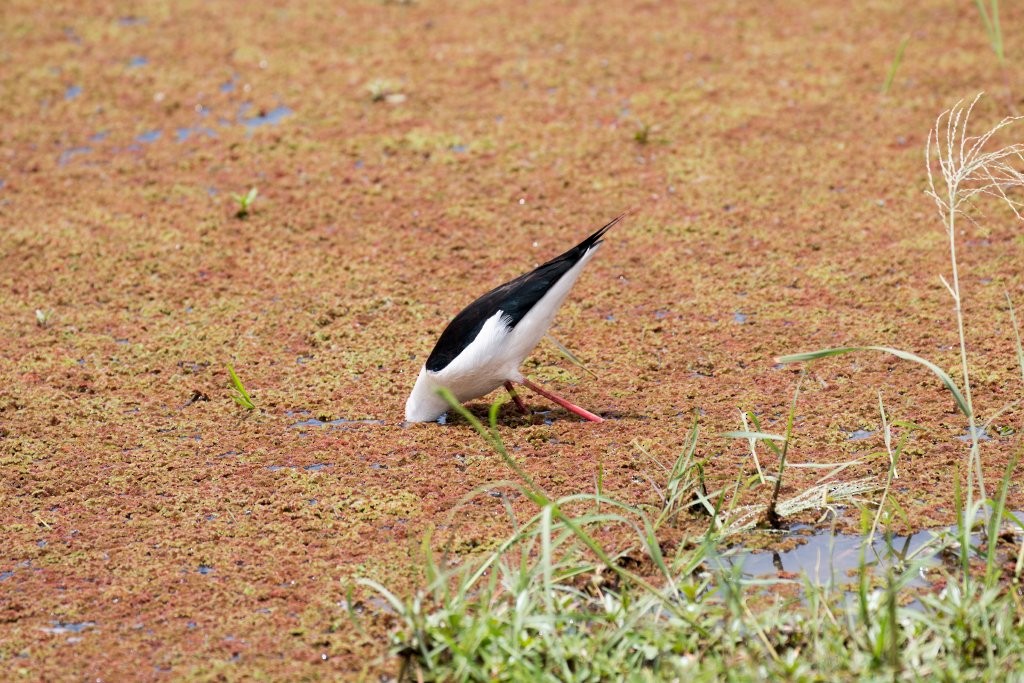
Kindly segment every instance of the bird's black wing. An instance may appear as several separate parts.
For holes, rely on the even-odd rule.
[[[589,249],[599,244],[604,234],[623,218],[624,214],[617,217],[574,247],[561,255],[481,296],[458,314],[444,330],[426,362],[426,370],[433,372],[440,371],[459,355],[476,338],[486,321],[500,310],[510,319],[513,328],[560,278],[576,264]]]

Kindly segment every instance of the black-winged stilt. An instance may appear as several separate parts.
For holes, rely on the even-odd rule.
[[[459,313],[444,330],[421,370],[406,404],[406,420],[412,422],[434,421],[450,408],[436,390],[446,387],[461,403],[482,396],[504,384],[521,412],[529,412],[512,385],[521,384],[587,420],[601,422],[602,418],[535,384],[521,374],[519,367],[548,330],[556,313],[588,261],[594,256],[604,234],[623,218],[622,214],[565,253],[481,296]]]

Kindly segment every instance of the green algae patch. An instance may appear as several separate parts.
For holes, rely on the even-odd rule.
[[[375,490],[371,488],[360,492],[360,497],[353,499],[348,506],[352,513],[361,521],[372,522],[380,519],[399,518],[407,518],[420,514],[420,502],[418,497],[409,492],[393,492],[389,494],[379,489]]]

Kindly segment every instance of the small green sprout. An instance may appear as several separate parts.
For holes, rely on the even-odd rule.
[[[401,87],[398,83],[389,79],[381,78],[376,78],[367,84],[366,88],[373,102],[380,102],[385,101],[391,104],[400,104],[406,100],[406,95],[400,91]]]
[[[228,363],[227,368],[230,378],[232,388],[234,392],[232,396],[233,400],[241,406],[249,410],[255,410],[255,405],[250,395],[245,388],[242,382],[234,370],[232,365]]]
[[[641,145],[647,145],[650,141],[651,126],[648,124],[642,124],[636,131],[633,137],[636,142]]]
[[[238,208],[235,215],[237,218],[242,219],[246,218],[250,214],[250,209],[258,194],[258,190],[256,187],[252,187],[245,195],[232,195],[238,205]]]

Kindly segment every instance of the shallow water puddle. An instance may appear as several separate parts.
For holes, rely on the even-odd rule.
[[[52,627],[43,627],[40,630],[46,633],[57,634],[64,634],[81,633],[87,629],[95,627],[97,623],[88,621],[82,622],[66,622],[54,621]]]
[[[786,550],[741,550],[733,554],[720,554],[712,559],[721,569],[737,568],[745,579],[794,578],[790,575],[806,576],[814,585],[848,584],[855,580],[862,565],[876,577],[891,569],[897,575],[905,571],[910,562],[922,562],[921,571],[939,567],[943,562],[940,556],[945,545],[937,542],[930,551],[927,546],[945,534],[959,535],[956,526],[943,529],[927,529],[905,536],[895,536],[888,539],[881,533],[876,533],[870,548],[864,548],[864,537],[857,535],[810,534],[805,536],[806,528],[798,528],[784,538],[803,541],[798,545]],[[1020,512],[1008,512],[1008,518],[1004,519],[1003,534],[1009,530],[1017,544],[1024,542],[1021,536],[1022,527],[1016,526],[1012,517],[1024,518]],[[923,587],[929,584],[921,572],[916,578],[907,581],[907,585]],[[976,532],[971,534],[971,546],[983,544],[982,534]]]
[[[976,436],[978,441],[986,441],[991,440],[992,437],[988,434],[984,426],[976,426],[974,428],[973,435]],[[972,440],[972,432],[970,428],[966,429],[964,434],[957,436],[957,439],[961,441],[967,442]]]
[[[217,132],[211,128],[202,126],[197,126],[193,127],[180,127],[176,129],[176,139],[179,143],[187,140],[191,137],[198,137],[203,136],[212,138],[218,137]]]
[[[353,419],[339,418],[331,420],[324,420],[313,417],[298,421],[288,426],[289,429],[300,429],[300,436],[305,434],[303,430],[311,428],[320,428],[326,426],[332,428],[338,427],[343,428],[347,425],[367,424],[376,425],[381,425],[385,424],[385,420],[375,419]],[[287,415],[292,416],[308,414],[308,411],[288,411]]]
[[[240,111],[240,123],[250,129],[270,124],[277,124],[286,117],[294,113],[294,110],[286,106],[280,105],[270,110],[251,117],[243,118]]]
[[[276,125],[296,112],[291,107],[281,104],[267,110],[260,109],[252,115],[248,114],[253,108],[253,102],[243,102],[238,105],[237,111],[233,118],[221,116],[216,125],[225,128],[240,126],[246,130],[247,134],[251,134],[258,128],[270,125]],[[180,126],[173,129],[173,139],[178,143],[204,138],[215,139],[220,136],[216,128],[210,125],[198,125]],[[164,137],[164,131],[159,128],[144,131],[135,137],[132,143],[126,146],[111,149],[112,153],[137,152],[141,150],[140,144],[147,145],[155,143]],[[64,166],[77,157],[94,152],[91,146],[80,144],[63,149],[58,155],[58,165]],[[83,87],[73,83],[64,90],[63,98],[68,101],[77,99],[83,92]],[[148,65],[148,60],[141,56],[133,56],[128,63],[128,68],[136,69]],[[201,104],[196,106],[196,113],[200,119],[208,117],[211,112],[210,107]],[[102,131],[88,138],[92,142],[101,142],[109,136],[109,131]],[[234,92],[235,78],[219,87],[222,93]]]
[[[313,464],[302,466],[303,471],[318,472],[332,465],[328,463],[313,463]],[[293,465],[270,465],[266,468],[273,473],[284,469],[298,469],[299,466]]]
[[[75,157],[87,154],[91,152],[93,148],[87,146],[70,147],[61,152],[58,158],[58,165],[62,166],[66,164]]]
[[[763,578],[784,573],[804,575],[817,585],[847,582],[858,573],[862,562],[871,571],[877,573],[888,568],[899,570],[901,566],[913,559],[918,551],[941,534],[941,530],[924,530],[908,536],[896,536],[887,542],[884,536],[877,534],[870,548],[863,549],[864,538],[858,535],[841,535],[821,534],[798,537],[804,542],[790,549],[781,551],[742,551],[736,555],[719,557],[723,567],[740,567],[744,578]],[[911,584],[926,585],[922,579],[915,579]],[[937,564],[938,560],[933,556],[926,566]]]

